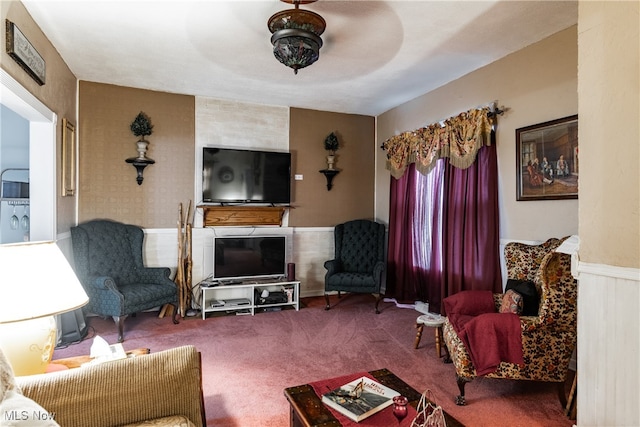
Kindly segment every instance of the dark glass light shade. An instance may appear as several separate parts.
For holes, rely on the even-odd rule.
[[[297,74],[298,69],[304,68],[312,64],[318,60],[319,56],[319,51],[322,46],[322,39],[313,33],[307,31],[295,29],[283,29],[275,32],[271,38],[274,56],[283,64],[293,69],[295,74]]]

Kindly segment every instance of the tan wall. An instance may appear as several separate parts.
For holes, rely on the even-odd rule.
[[[201,164],[201,146],[219,146],[292,152],[292,175],[303,174],[303,181],[292,180],[292,205],[284,219],[284,225],[295,227],[311,227],[332,226],[347,219],[373,217],[373,195],[374,117],[275,106],[261,105],[196,97],[196,199],[200,202],[201,182],[200,170]],[[336,167],[342,171],[334,180],[334,188],[327,192],[325,176],[318,172],[326,167],[326,152],[323,146],[324,139],[331,131],[336,131],[343,146],[337,152],[338,162]],[[199,209],[195,224],[199,225],[201,213]]]
[[[57,179],[57,232],[61,233],[69,230],[70,226],[75,225],[75,197],[60,197],[61,180],[59,171],[61,170],[61,152],[62,118],[67,118],[71,123],[76,124],[76,100],[77,82],[75,77],[58,53],[19,1],[4,1],[0,2],[0,15],[2,19],[2,28],[0,39],[0,66],[10,75],[58,116],[58,121],[56,127],[56,153],[58,153],[56,161]],[[15,23],[43,58],[46,64],[46,82],[42,87],[26,73],[6,52],[5,18]]]
[[[251,138],[248,133],[232,136],[238,128],[238,119],[226,124],[224,117],[262,111],[260,117],[282,117],[282,108],[200,99],[198,103],[200,112],[196,114],[194,98],[191,97],[82,81],[80,85],[80,185],[79,214],[81,222],[95,218],[109,218],[153,228],[171,227],[175,224],[177,204],[195,198],[194,203],[200,202],[195,183],[199,178],[196,146],[211,145],[238,146],[248,148],[287,149],[293,154],[292,174],[302,174],[304,179],[292,183],[292,206],[288,218],[288,226],[305,227],[331,226],[350,219],[373,217],[374,135],[374,117],[298,109],[291,109],[289,130],[285,132],[284,143],[288,135],[288,149],[280,143],[275,147]],[[140,110],[149,115],[154,126],[154,133],[147,139],[151,142],[147,156],[157,161],[145,169],[143,185],[136,185],[134,168],[124,162],[126,158],[135,156],[135,138],[129,130],[129,124]],[[341,170],[331,191],[327,191],[325,178],[318,170],[326,168],[326,152],[323,146],[324,138],[332,131],[336,131],[342,145],[338,153],[337,168]],[[210,114],[216,116],[197,125],[199,140],[196,145],[196,116],[201,121]],[[217,132],[209,130],[213,122],[217,123]],[[278,141],[283,139],[274,134]]]
[[[578,110],[577,87],[577,28],[574,26],[471,73],[444,86],[378,116],[378,146],[389,137],[407,130],[412,130],[495,100],[507,109],[506,113],[498,118],[498,125],[496,134],[498,154],[500,210],[500,234],[502,239],[544,240],[549,237],[578,234],[578,200],[516,201],[515,129],[576,114]],[[386,158],[384,152],[379,148],[377,156],[376,195],[376,216],[388,221],[389,173],[385,168]]]
[[[579,55],[578,83],[580,127],[579,132],[581,169],[579,222],[580,246],[578,267],[578,373],[577,420],[579,426],[640,426],[640,331],[640,173],[640,110],[639,99],[640,66],[640,10],[638,2],[579,1],[578,37]]]
[[[151,228],[175,228],[179,203],[186,203],[194,197],[195,107],[194,97],[81,81],[79,88],[79,173],[80,177],[79,194],[79,222],[97,218],[106,218]],[[157,162],[145,168],[143,185],[137,185],[135,168],[124,160],[137,155],[136,146],[137,137],[130,132],[130,124],[141,110],[149,116],[154,127],[153,134],[146,138],[150,143],[147,155]]]
[[[374,167],[375,145],[375,118],[368,116],[356,115],[292,108],[290,112],[290,130],[289,145],[292,156],[292,174],[303,174],[303,181],[293,181],[292,192],[292,204],[294,208],[289,212],[289,225],[297,227],[317,227],[332,226],[351,219],[367,218],[374,219]],[[335,167],[341,172],[333,179],[333,188],[328,192],[326,177],[318,171],[327,168],[326,156],[328,152],[324,150],[324,138],[334,130],[341,145],[336,154],[337,159]]]
[[[579,102],[580,125],[579,130],[581,169],[580,192],[581,198],[579,215],[581,244],[579,257],[585,262],[636,268],[640,267],[640,135],[639,83],[640,79],[638,54],[640,50],[638,2],[580,2],[579,11]]]

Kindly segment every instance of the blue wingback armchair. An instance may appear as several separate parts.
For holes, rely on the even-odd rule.
[[[369,293],[375,295],[375,311],[379,313],[380,290],[386,265],[384,252],[385,248],[385,225],[369,220],[359,219],[337,225],[334,230],[335,250],[335,258],[324,263],[327,270],[325,277],[325,288],[326,310],[330,310],[330,304],[328,292],[337,291],[340,298],[340,292]]]
[[[128,315],[168,304],[174,305],[173,322],[178,323],[176,317],[177,289],[175,283],[169,278],[171,269],[163,267],[147,268],[143,262],[143,245],[144,233],[140,227],[107,220],[93,220],[71,228],[71,232],[75,269],[77,275],[89,297],[89,302],[83,310],[102,316],[112,316],[118,327],[118,339],[121,343],[124,339],[123,324]]]

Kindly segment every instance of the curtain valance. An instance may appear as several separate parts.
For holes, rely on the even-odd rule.
[[[415,163],[416,170],[425,175],[434,167],[436,159],[448,157],[450,164],[457,168],[466,169],[475,161],[477,152],[482,146],[491,144],[491,133],[495,118],[494,114],[488,106],[480,109],[472,109],[450,118],[441,123],[434,123],[422,128],[401,133],[388,139],[382,144],[382,148],[387,154],[387,168],[395,178],[401,177],[410,163]]]

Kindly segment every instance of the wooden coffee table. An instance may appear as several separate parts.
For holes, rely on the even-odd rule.
[[[316,394],[313,387],[308,384],[297,386],[284,389],[284,393],[290,404],[290,427],[337,427],[342,425],[322,402],[320,397]],[[411,387],[387,369],[382,369],[369,372],[377,381],[386,386],[395,390],[409,399],[409,404],[415,408],[420,400],[421,393]],[[461,423],[444,411],[447,427],[463,427]]]

